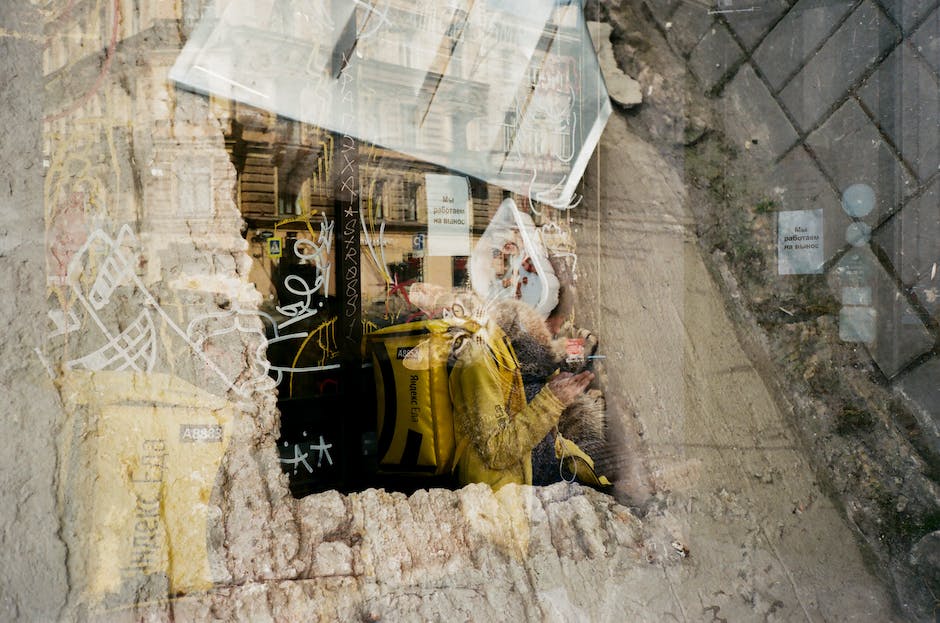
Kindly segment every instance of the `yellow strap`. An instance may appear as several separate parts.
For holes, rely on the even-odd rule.
[[[451,474],[453,474],[457,467],[458,463],[466,449],[469,443],[469,439],[466,438],[461,439],[456,448],[451,469]]]
[[[595,472],[593,460],[574,442],[565,438],[556,431],[555,440],[555,450],[556,456],[570,473],[574,474],[575,479],[584,484],[597,487],[607,487],[613,485],[606,477]]]

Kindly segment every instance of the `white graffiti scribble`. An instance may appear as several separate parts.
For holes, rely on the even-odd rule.
[[[267,341],[263,330],[258,325],[275,327],[274,319],[268,314],[255,310],[234,309],[223,312],[206,314],[193,319],[187,327],[187,335],[194,347],[200,352],[207,352],[209,343],[215,338],[238,332],[257,338],[249,357],[249,370],[253,369],[258,371],[234,383],[244,389],[256,389],[263,390],[277,386],[268,375],[270,365],[266,356]]]
[[[358,39],[367,39],[373,36],[387,24],[390,28],[394,25],[388,18],[388,14],[389,8],[386,6],[381,12],[376,8],[375,3],[362,0],[352,0],[355,5],[365,8],[366,12],[362,20],[362,29],[357,32]]]
[[[149,372],[153,370],[156,357],[156,333],[152,317],[148,310],[143,310],[131,325],[119,334],[110,338],[108,342],[95,351],[80,358],[68,361],[64,365],[66,369],[109,370],[119,371],[128,370],[140,372]]]
[[[114,239],[101,229],[93,231],[69,262],[66,282],[88,316],[104,337],[103,343],[96,350],[65,362],[65,369],[104,370],[150,372],[154,369],[159,351],[157,339],[159,320],[187,344],[209,372],[219,377],[226,387],[244,397],[257,390],[279,385],[286,374],[336,369],[339,364],[299,367],[270,365],[265,352],[270,345],[291,340],[309,341],[310,331],[282,333],[283,329],[317,314],[324,303],[314,304],[314,295],[321,294],[326,298],[331,266],[329,260],[333,242],[333,223],[324,218],[317,241],[298,240],[293,249],[298,258],[313,263],[318,274],[312,287],[300,276],[290,275],[284,284],[291,293],[303,297],[301,301],[277,308],[287,319],[278,324],[270,315],[260,311],[235,309],[202,315],[192,320],[184,330],[170,317],[134,271],[140,260],[136,236],[128,225],[122,225]],[[135,296],[143,297],[143,306],[132,323],[120,332],[112,331],[102,319],[101,312],[111,305],[116,291],[124,286],[135,289]],[[211,353],[213,339],[238,332],[257,338],[253,346],[249,347],[247,371],[240,361],[224,354],[214,357]],[[49,338],[77,331],[82,324],[74,311],[53,310],[47,313],[55,328]]]
[[[66,368],[82,368],[92,370],[119,370],[152,371],[157,354],[156,331],[153,314],[157,315],[173,333],[182,339],[203,362],[206,368],[220,378],[226,387],[243,396],[248,396],[248,389],[244,384],[236,385],[223,370],[204,353],[174,321],[162,307],[133,269],[140,263],[137,239],[130,227],[124,224],[114,239],[100,229],[92,232],[70,262],[66,282],[87,313],[106,338],[106,343],[92,353],[65,363]],[[134,287],[148,308],[141,311],[131,325],[116,335],[107,327],[98,312],[108,306],[115,291],[123,285]],[[91,283],[86,297],[84,284],[90,279]],[[93,269],[95,259],[99,269]]]
[[[47,336],[50,338],[68,334],[80,328],[80,322],[72,309],[66,310],[48,310],[47,315],[56,327],[54,331]]]
[[[309,473],[313,473],[313,469],[306,460],[309,456],[308,453],[302,452],[300,449],[300,444],[293,444],[294,455],[293,458],[280,458],[279,462],[294,466],[293,467],[293,474],[296,475],[298,469],[298,465],[301,464],[306,468]],[[285,448],[289,445],[286,441],[284,443]]]
[[[312,452],[317,451],[317,459],[316,468],[322,467],[324,457],[330,466],[334,464],[329,450],[334,444],[326,442],[322,435],[319,435],[319,444],[307,443],[307,451],[305,452],[301,449],[304,444],[293,444],[293,457],[287,458],[278,458],[281,463],[293,466],[293,474],[296,475],[298,470],[298,465],[303,465],[309,473],[313,473],[314,469],[307,460]],[[283,447],[290,447],[291,444],[285,441]],[[307,435],[305,430],[303,436]]]

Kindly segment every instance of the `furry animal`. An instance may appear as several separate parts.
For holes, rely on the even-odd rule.
[[[584,363],[570,364],[566,362],[568,337],[576,337],[585,341],[585,352],[589,355],[595,353],[598,343],[596,337],[587,330],[574,328],[570,323],[565,325],[559,337],[553,337],[542,319],[527,304],[511,299],[503,299],[491,305],[489,315],[507,335],[518,358],[528,399],[544,385],[555,370],[562,369],[574,373],[579,372],[587,367],[587,358]],[[605,442],[606,416],[606,406],[601,390],[594,388],[583,394],[562,413],[558,427],[562,435],[580,445],[589,443],[593,445]]]
[[[485,302],[470,292],[457,292],[425,284],[417,285],[410,292],[411,301],[421,309],[432,310],[435,315],[442,313],[456,313],[473,318],[482,324],[492,319],[508,337],[518,359],[527,401],[531,401],[555,371],[561,369],[575,374],[586,368],[590,360],[572,364],[566,362],[568,338],[581,338],[584,342],[585,355],[591,355],[597,350],[598,339],[587,330],[574,327],[571,323],[564,323],[557,337],[553,336],[544,319],[528,305],[518,300],[506,298]],[[558,422],[558,433],[574,442],[591,457],[598,457],[607,454],[606,402],[601,391],[592,387],[563,411]],[[533,449],[533,484],[548,484],[561,479],[554,447],[554,435],[550,434]]]

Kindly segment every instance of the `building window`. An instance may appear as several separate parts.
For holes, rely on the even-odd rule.
[[[483,201],[487,201],[489,198],[488,185],[484,181],[477,178],[473,178],[469,178],[471,197],[476,200]]]
[[[285,194],[280,194],[278,197],[278,215],[290,215],[299,214],[299,207],[296,196]]]
[[[384,181],[375,181],[372,185],[370,194],[371,208],[371,212],[373,217],[376,221],[380,221],[386,219],[384,196]]]
[[[467,288],[470,286],[468,265],[468,256],[454,256],[452,259],[452,286],[458,288]]]
[[[405,182],[405,199],[403,207],[402,220],[409,222],[417,221],[418,205],[418,196],[419,184],[411,182]]]

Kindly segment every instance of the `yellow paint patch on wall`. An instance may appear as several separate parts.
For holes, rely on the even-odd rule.
[[[221,461],[230,440],[234,409],[229,403],[171,375],[122,372],[71,372],[61,378],[61,387],[72,422],[71,442],[64,446],[62,483],[68,490],[64,503],[75,505],[76,533],[84,560],[87,588],[94,598],[122,592],[126,586],[139,584],[148,577],[165,575],[169,595],[204,590],[212,587],[207,542],[208,505]]]

